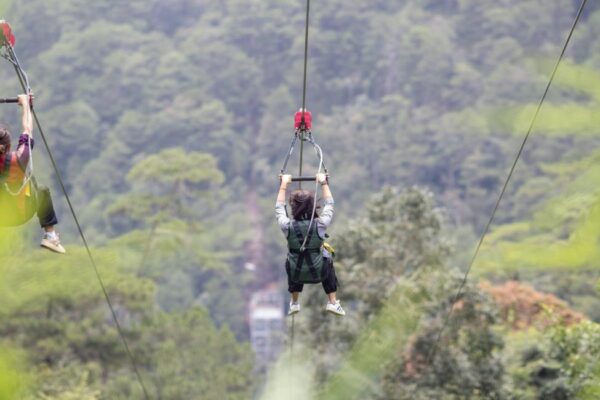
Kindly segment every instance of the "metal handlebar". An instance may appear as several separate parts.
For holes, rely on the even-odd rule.
[[[299,177],[292,177],[292,182],[312,182],[316,181],[316,177],[314,176],[301,176]]]

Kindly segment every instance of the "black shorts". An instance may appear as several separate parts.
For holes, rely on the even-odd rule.
[[[337,291],[338,283],[334,267],[332,258],[324,258],[325,278],[321,283],[326,294],[329,294]],[[297,292],[302,292],[304,284],[292,281],[289,268],[286,268],[288,279],[288,292],[292,293]]]

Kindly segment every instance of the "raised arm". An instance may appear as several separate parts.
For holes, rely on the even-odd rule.
[[[318,182],[322,185],[323,195],[323,197],[326,202],[329,200],[333,200],[333,197],[330,188],[328,184],[327,176],[328,175],[320,173],[322,174],[317,174],[317,178]]]
[[[31,136],[33,131],[33,122],[30,101],[30,96],[23,94],[18,96],[18,102],[22,109],[22,133]]]
[[[29,162],[31,155],[31,151],[30,144],[33,148],[33,140],[32,136],[33,128],[33,124],[30,100],[30,95],[18,95],[18,102],[22,109],[22,130],[16,151],[19,163],[23,169]]]
[[[328,182],[326,174],[317,174],[317,181],[321,184],[323,193],[324,205],[323,209],[320,215],[319,222],[319,228],[323,230],[322,234],[327,227],[331,224],[333,218],[334,210],[334,201]]]
[[[288,184],[290,183],[292,179],[292,175],[282,175],[281,177],[281,181],[279,190],[277,198],[277,203],[285,203],[286,192]]]
[[[291,175],[281,175],[281,182],[276,202],[275,211],[277,221],[280,228],[284,234],[286,234],[290,223],[290,219],[287,215],[285,207],[286,196],[286,192],[288,184],[290,183],[292,178]]]

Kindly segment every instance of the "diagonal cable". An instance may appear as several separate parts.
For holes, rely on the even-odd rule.
[[[94,270],[96,277],[101,288],[121,340],[132,365],[146,400],[151,399],[142,378],[136,362],[124,334],[109,296],[108,292],[99,272],[97,265],[94,259],[80,223],[67,191],[61,174],[38,118],[34,108],[32,108],[32,113],[52,165],[57,177],[59,184],[66,199],[67,203],[87,252],[88,257]],[[9,47],[9,51],[14,60],[14,67],[22,88],[25,92],[29,93],[29,89],[25,73],[20,64],[13,49]]]
[[[519,149],[491,214],[473,254],[463,279],[452,301],[450,310],[446,316],[432,348],[427,357],[427,365],[429,365],[436,352],[443,333],[450,319],[454,306],[461,294],[467,282],[469,274],[479,253],[486,236],[489,232],[490,228],[494,221],[497,211],[504,196],[511,179],[529,138],[544,102],[548,94],[560,64],[564,56],[571,39],[585,7],[587,0],[583,0],[579,8],[578,12],[556,63],[544,92],[539,102],[526,134]]]

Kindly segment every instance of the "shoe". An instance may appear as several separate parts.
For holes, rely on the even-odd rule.
[[[58,234],[54,232],[50,233],[46,232],[43,236],[40,246],[56,253],[63,254],[67,252],[61,244]]]
[[[296,303],[290,302],[289,306],[288,315],[289,316],[296,314],[300,312],[300,307],[299,303]]]
[[[339,316],[345,316],[346,314],[344,310],[341,306],[339,300],[337,300],[335,304],[328,302],[326,307],[326,311]]]

